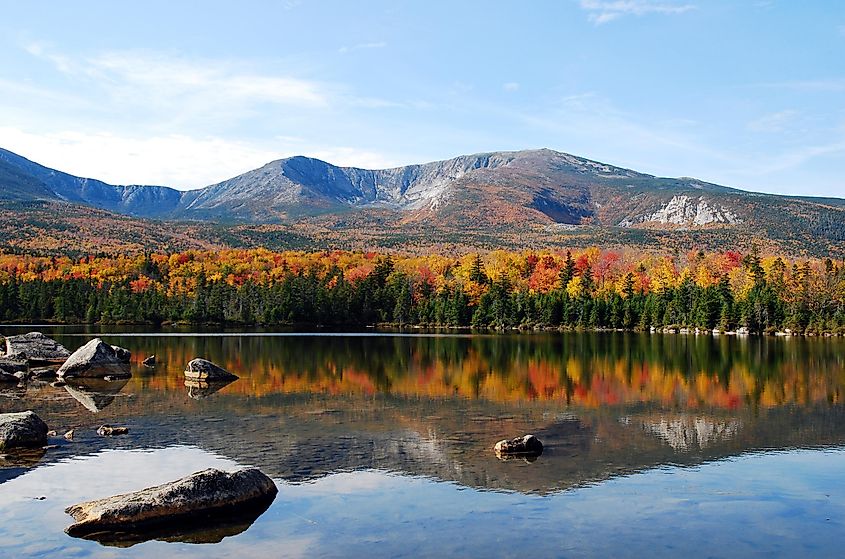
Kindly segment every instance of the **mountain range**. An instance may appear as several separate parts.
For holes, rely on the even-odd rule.
[[[473,154],[436,162],[379,170],[336,166],[317,159],[299,156],[278,160],[228,180],[196,190],[182,191],[164,186],[113,185],[47,168],[9,151],[0,149],[0,203],[6,218],[0,218],[0,231],[9,235],[5,248],[36,249],[22,240],[8,222],[15,216],[24,223],[36,215],[68,230],[64,236],[73,236],[73,227],[65,223],[68,214],[96,222],[107,236],[109,220],[136,228],[154,228],[160,235],[192,238],[208,246],[247,246],[266,243],[275,247],[356,244],[360,246],[441,245],[490,248],[594,243],[629,245],[716,248],[760,243],[793,253],[845,255],[845,199],[783,196],[748,192],[689,178],[662,178],[547,149]],[[161,242],[152,240],[153,248],[161,248]]]

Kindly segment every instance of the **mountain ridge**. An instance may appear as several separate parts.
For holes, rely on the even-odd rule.
[[[370,229],[374,238],[387,230],[401,236],[405,230],[429,228],[431,237],[471,230],[490,239],[541,231],[557,236],[598,228],[604,231],[723,231],[801,246],[820,242],[839,251],[845,243],[845,199],[753,193],[692,178],[660,177],[545,148],[519,151],[482,152],[439,161],[382,169],[344,167],[306,156],[283,158],[204,188],[182,191],[163,186],[115,185],[54,170],[0,148],[0,201],[39,201],[78,204],[137,218],[230,225],[289,225],[307,230],[320,229],[339,233],[356,228]]]

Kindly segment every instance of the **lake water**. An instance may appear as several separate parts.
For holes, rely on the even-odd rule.
[[[345,334],[145,332],[129,329],[100,333],[80,328],[40,327],[73,351],[95,335],[133,351],[132,378],[126,382],[77,384],[64,388],[34,381],[23,387],[0,386],[0,412],[34,409],[59,435],[44,452],[0,456],[0,557],[525,557],[712,557],[785,556],[842,557],[845,516],[845,339],[750,338],[606,333],[492,335],[363,333]],[[253,464],[275,479],[280,491],[271,507],[256,520],[195,534],[179,534],[122,547],[69,537],[62,531],[72,520],[62,511],[70,504],[159,484],[207,467],[233,468]],[[190,358],[206,357],[241,377],[216,391],[185,385],[182,371]],[[536,461],[497,459],[491,448],[497,440],[529,433],[539,436],[546,449]],[[94,432],[103,423],[129,426],[128,436],[104,438]],[[144,368],[139,361],[155,353],[157,368]],[[0,335],[35,329],[0,327]],[[70,428],[76,430],[73,442],[60,437]]]

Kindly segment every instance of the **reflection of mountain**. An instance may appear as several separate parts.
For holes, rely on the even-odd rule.
[[[70,395],[87,409],[93,413],[99,413],[113,402],[117,394],[126,386],[128,379],[124,379],[112,381],[107,381],[100,379],[76,379],[69,381],[64,388]]]
[[[547,493],[669,463],[694,464],[756,450],[845,445],[845,371],[841,360],[842,340],[716,339],[687,336],[587,335],[539,335],[435,338],[268,337],[106,338],[139,353],[161,356],[155,373],[136,371],[127,388],[134,398],[117,398],[95,418],[50,385],[30,386],[24,400],[9,400],[9,411],[34,408],[53,429],[77,428],[75,443],[48,450],[44,462],[127,442],[105,440],[92,434],[99,424],[110,421],[131,427],[131,444],[147,447],[192,443],[290,481],[303,481],[345,470],[373,468],[435,477],[473,487]],[[206,399],[185,398],[184,363],[202,354],[240,375],[242,380]],[[546,450],[535,463],[498,461],[491,449],[496,440],[534,432],[543,442]]]
[[[681,414],[673,418],[662,416],[656,419],[646,419],[641,422],[644,430],[653,434],[667,443],[676,451],[684,451],[692,449],[703,450],[716,443],[735,438],[743,423],[738,419],[715,420],[702,416],[693,416]]]

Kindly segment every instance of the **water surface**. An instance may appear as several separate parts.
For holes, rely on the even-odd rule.
[[[751,555],[838,556],[845,502],[845,407],[845,343],[842,339],[750,338],[625,334],[539,334],[507,335],[356,333],[145,332],[128,328],[95,334],[133,352],[132,379],[118,383],[84,383],[62,388],[39,382],[0,388],[0,412],[34,409],[55,431],[76,430],[73,442],[55,438],[46,452],[0,458],[0,547],[16,557],[69,556],[267,556],[352,557],[525,555],[572,557],[641,556],[739,557]],[[268,511],[253,524],[212,544],[148,541],[125,549],[67,537],[62,531],[71,521],[62,511],[68,504],[150,486],[210,466],[230,468],[254,464],[276,480],[281,492]],[[242,378],[217,390],[185,385],[181,370],[197,355],[217,362]],[[525,433],[536,433],[547,449],[537,461],[498,460],[490,449],[496,440]],[[96,333],[82,328],[40,328],[74,350]],[[129,436],[106,439],[94,433],[103,422],[129,426]],[[157,368],[144,368],[139,361],[155,353]],[[5,327],[2,335],[32,330]]]

